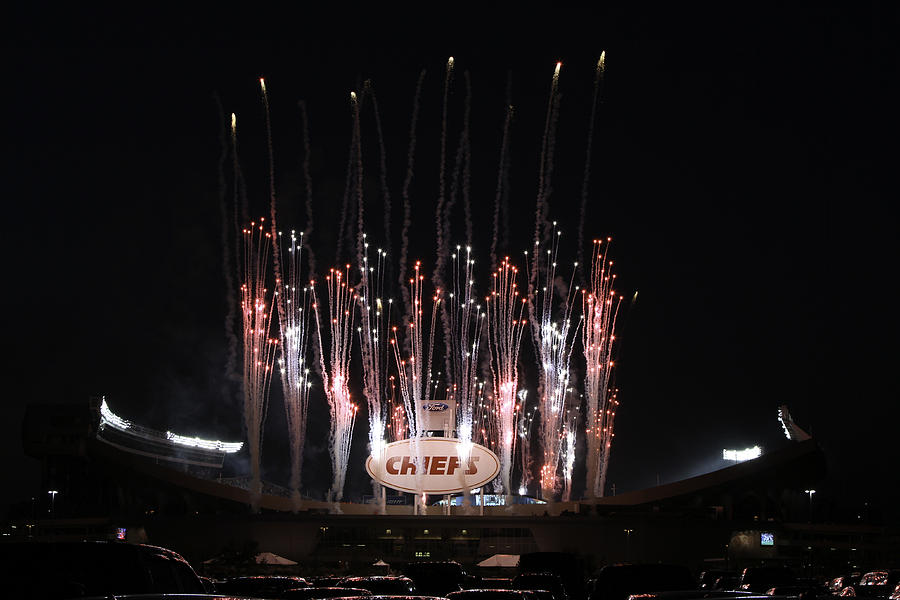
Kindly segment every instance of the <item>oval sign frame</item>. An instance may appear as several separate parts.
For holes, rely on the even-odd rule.
[[[389,488],[403,492],[433,494],[452,494],[481,487],[496,478],[500,471],[500,461],[496,454],[486,447],[475,443],[471,444],[470,461],[464,463],[460,457],[459,450],[462,443],[456,438],[431,437],[418,439],[422,456],[427,460],[428,472],[421,476],[422,489],[418,488],[418,476],[411,472],[402,473],[405,464],[405,470],[410,471],[410,463],[414,463],[415,449],[413,439],[400,440],[386,445],[381,452],[382,460],[378,461],[372,454],[367,458],[365,468],[371,478]],[[475,472],[467,474],[470,465],[474,465]]]

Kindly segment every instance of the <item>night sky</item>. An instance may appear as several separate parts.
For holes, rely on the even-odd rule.
[[[298,100],[307,104],[315,201],[313,240],[320,274],[332,264],[350,143],[349,93],[370,79],[382,120],[396,249],[414,91],[421,69],[426,70],[420,106],[410,257],[431,269],[444,70],[449,55],[456,59],[448,148],[455,152],[468,75],[471,79],[473,208],[479,287],[485,291],[500,138],[506,102],[515,105],[506,249],[514,261],[532,242],[541,138],[554,64],[563,61],[550,212],[564,233],[560,263],[574,262],[595,62],[605,49],[608,63],[593,138],[585,237],[611,237],[623,306],[616,378],[621,400],[609,477],[624,492],[720,468],[722,447],[778,449],[786,443],[777,420],[777,406],[787,404],[797,424],[817,438],[829,461],[830,475],[821,492],[822,502],[900,504],[897,480],[897,224],[893,204],[896,133],[888,124],[897,104],[897,8],[874,1],[852,14],[827,6],[773,9],[758,3],[711,12],[643,9],[523,15],[523,19],[415,14],[288,20],[286,15],[16,15],[4,43],[4,170],[8,379],[3,453],[15,465],[4,488],[4,504],[28,498],[38,486],[37,462],[23,457],[18,431],[27,401],[78,401],[104,393],[118,414],[148,426],[228,440],[242,438],[241,408],[224,384],[226,306],[219,173],[226,113],[235,112],[252,216],[268,216],[268,164],[259,77],[266,77],[271,109],[280,230],[305,228],[302,131]],[[278,381],[273,386],[264,475],[284,484],[287,455]],[[383,236],[376,139],[370,135],[366,216],[371,237]],[[320,439],[324,399],[312,397],[320,428],[311,437],[304,479],[327,478],[328,464]],[[348,495],[367,493],[365,474],[348,477]],[[363,461],[365,429],[360,427],[353,461]],[[464,243],[464,229],[454,221],[454,242]]]

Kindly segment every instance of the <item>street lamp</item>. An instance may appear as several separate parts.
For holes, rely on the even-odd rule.
[[[50,508],[49,510],[51,518],[54,516],[54,511],[55,497],[59,492],[56,490],[47,490],[50,497]]]
[[[815,489],[808,489],[804,490],[807,494],[809,498],[809,522],[811,522],[812,514],[812,498],[816,491]]]
[[[625,548],[625,559],[627,562],[629,555],[629,541],[630,535],[633,531],[633,529],[628,528],[630,529],[625,529],[623,530],[626,535]]]

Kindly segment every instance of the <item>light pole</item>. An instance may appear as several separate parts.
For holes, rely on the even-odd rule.
[[[625,559],[627,563],[629,556],[629,543],[630,535],[633,531],[633,529],[623,529],[626,536],[625,545]]]
[[[52,519],[54,515],[55,496],[59,493],[57,490],[47,490],[50,497],[50,507],[49,512]]]
[[[805,492],[808,495],[809,499],[809,521],[811,524],[812,516],[812,498],[816,491],[815,489],[806,489]]]

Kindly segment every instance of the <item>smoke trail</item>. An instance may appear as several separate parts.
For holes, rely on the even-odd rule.
[[[363,243],[364,237],[364,213],[363,174],[362,145],[360,121],[360,113],[359,100],[355,92],[351,92],[351,98],[353,125],[354,133],[353,135],[355,142],[351,151],[355,159],[355,169],[353,177],[355,184],[355,190],[357,209],[357,264],[362,264],[364,256]]]
[[[328,326],[329,342],[327,358],[323,340],[318,304],[314,285],[312,289],[314,314],[316,323],[321,372],[331,417],[329,439],[333,473],[332,485],[328,495],[328,501],[338,503],[342,500],[353,430],[358,407],[351,402],[349,387],[349,366],[352,342],[353,311],[354,295],[348,283],[349,264],[344,274],[332,268],[326,279],[328,298],[329,321]]]
[[[501,228],[502,234],[500,240],[500,244],[502,248],[508,248],[510,245],[510,227],[509,222],[510,218],[509,199],[510,191],[511,187],[509,182],[511,159],[507,152],[507,158],[505,162],[500,165],[503,185],[503,191],[501,197]],[[514,105],[512,102],[512,71],[508,72],[506,98],[506,105],[510,110],[509,118],[511,119],[515,117]],[[490,268],[495,269],[499,266],[496,257]]]
[[[584,265],[583,249],[584,243],[584,228],[585,224],[589,182],[595,119],[598,102],[600,101],[605,72],[605,51],[601,51],[595,74],[594,87],[588,130],[587,143],[579,221],[578,233],[577,258],[579,265]],[[585,281],[583,267],[579,267],[580,279],[583,285]]]
[[[494,205],[492,235],[492,240],[490,248],[490,265],[491,269],[497,268],[497,259],[496,255],[498,243],[500,210],[508,167],[508,152],[509,138],[511,122],[514,110],[511,104],[507,104],[507,108],[504,123],[502,136],[498,170]]]
[[[538,189],[536,207],[536,216],[534,234],[534,245],[538,246],[544,242],[548,210],[547,200],[549,193],[549,175],[548,171],[552,154],[552,143],[554,136],[555,113],[558,107],[557,98],[559,74],[561,69],[561,63],[558,62],[555,68],[548,102],[541,147],[538,182]]]
[[[545,186],[543,208],[544,206],[543,229],[541,243],[547,246],[550,242],[552,233],[552,226],[548,219],[549,209],[550,204],[549,200],[552,194],[552,178],[555,162],[555,155],[557,134],[558,128],[557,129],[560,109],[561,97],[558,93],[554,98],[551,114],[550,127],[548,134],[548,138],[546,160],[546,167],[544,175]]]
[[[449,57],[447,64],[443,97],[440,145],[440,155],[438,196],[435,212],[436,240],[436,260],[432,280],[436,290],[444,289],[443,274],[443,269],[445,257],[448,253],[446,244],[444,219],[445,189],[446,185],[445,180],[446,148],[448,103],[448,99],[451,87],[454,59]]]
[[[348,154],[345,185],[338,230],[335,261],[341,261],[343,258],[343,245],[346,240],[352,240],[353,236],[348,231],[351,226],[349,221],[350,217],[349,213],[351,209],[351,190],[353,189],[354,169],[354,163],[356,160],[356,150],[358,142],[358,130],[356,126],[356,120],[354,117],[351,127],[351,133],[350,150]],[[352,114],[356,115],[357,111],[356,96],[355,92],[351,92],[351,106]]]
[[[468,200],[467,190],[468,182],[468,148],[471,96],[471,87],[467,72],[465,72],[467,88],[463,125],[456,154],[451,187],[450,198],[447,203],[444,216],[440,219],[443,224],[443,240],[449,240],[451,233],[452,210],[458,197],[462,192]],[[448,343],[452,335],[448,311],[452,309],[445,301],[441,315],[445,343]],[[467,237],[471,238],[471,228],[472,230],[470,208],[467,204],[464,208]],[[449,376],[452,370],[450,353],[445,352],[445,368]],[[439,262],[443,263],[449,251],[443,251]]]
[[[258,226],[254,223],[243,232],[244,245],[241,296],[241,304],[243,328],[243,361],[244,419],[247,430],[251,469],[251,510],[258,512],[262,494],[261,471],[261,448],[271,380],[272,369],[277,341],[269,337],[272,308],[265,285],[267,270],[266,266],[271,234],[265,231],[262,222]]]
[[[465,70],[464,75],[466,86],[466,94],[464,105],[463,127],[460,136],[456,159],[451,197],[451,203],[447,208],[445,222],[445,240],[450,240],[451,208],[455,203],[458,196],[463,195],[463,209],[466,238],[466,244],[470,246],[472,242],[472,232],[473,228],[469,195],[471,150],[470,143],[470,122],[472,90],[469,72]]]
[[[272,240],[276,241],[278,237],[276,218],[276,195],[273,145],[270,112],[268,97],[264,78],[260,78],[260,83],[264,107],[267,139],[267,143],[269,166],[270,206],[271,232]],[[277,283],[282,280],[279,252],[274,252],[273,257],[274,274]],[[283,315],[279,314],[282,319]]]
[[[231,119],[232,151],[233,161],[234,193],[234,221],[236,234],[243,230],[239,223],[243,224],[249,222],[249,213],[246,189],[246,186],[240,166],[238,151],[236,127],[236,115],[232,112]]]
[[[300,243],[292,230],[287,260],[281,259],[286,266],[286,281],[277,283],[276,294],[279,309],[282,357],[280,361],[283,393],[290,444],[291,469],[290,474],[290,486],[293,511],[297,512],[301,506],[300,490],[302,477],[303,449],[305,440],[310,382],[307,356],[308,352],[309,318],[312,294],[309,287],[302,285],[301,274],[302,232]],[[278,243],[275,252],[282,253],[282,244]]]
[[[310,240],[314,225],[313,216],[313,186],[310,171],[310,146],[308,126],[308,117],[305,102],[299,100],[298,104],[301,116],[303,146],[304,150],[304,155],[302,166],[306,190],[306,199],[305,203],[306,213],[306,226],[303,233],[303,237],[308,241]],[[308,243],[307,250],[309,276],[314,279],[316,271],[316,263],[312,245]]]
[[[221,151],[218,167],[218,177],[220,194],[219,199],[221,225],[222,267],[225,284],[226,313],[224,324],[226,343],[225,379],[221,391],[223,398],[234,399],[233,395],[234,391],[227,383],[239,383],[242,379],[238,373],[238,337],[235,330],[237,309],[237,304],[235,293],[234,275],[237,268],[232,264],[231,241],[236,243],[239,237],[233,237],[238,224],[232,219],[233,229],[230,230],[226,197],[227,193],[227,186],[225,174],[225,165],[228,155],[228,146],[225,136],[225,128],[221,127],[219,140]],[[225,120],[224,112],[220,98],[214,95],[219,114],[220,124]]]
[[[403,209],[403,224],[401,232],[401,244],[398,269],[399,281],[404,307],[410,306],[409,291],[405,285],[406,269],[409,241],[409,230],[411,226],[411,207],[409,195],[409,189],[414,175],[414,160],[417,137],[416,136],[416,129],[418,118],[421,90],[426,72],[424,68],[420,73],[415,90],[409,136],[409,141],[407,157],[407,170],[402,189]],[[407,313],[404,320],[408,322],[410,317]]]
[[[463,171],[463,191],[464,213],[466,228],[466,244],[471,246],[474,235],[470,192],[471,170],[471,143],[468,135],[465,141],[465,159]]]
[[[364,88],[367,96],[371,98],[376,129],[379,150],[380,176],[383,204],[383,217],[384,254],[391,255],[391,240],[392,206],[391,197],[387,180],[387,153],[385,147],[381,118],[376,96],[371,81],[367,80]]]
[[[586,362],[585,384],[587,455],[586,494],[590,497],[600,497],[604,496],[605,476],[605,465],[608,460],[613,435],[612,424],[618,402],[610,395],[609,381],[614,365],[612,358],[615,339],[615,323],[622,297],[616,297],[613,287],[616,276],[612,271],[613,262],[607,259],[609,244],[603,246],[601,240],[594,240],[590,292],[584,291],[582,295],[583,312],[585,320],[582,331],[583,350]]]

